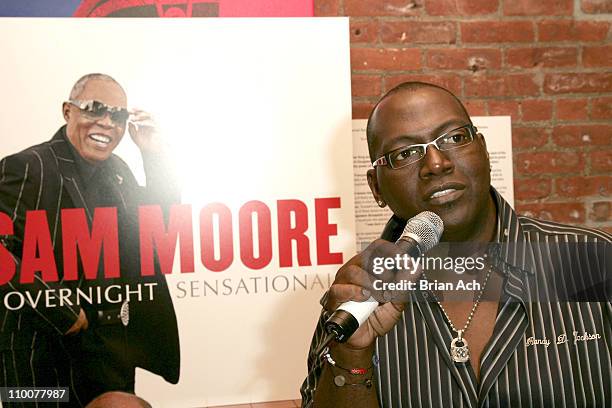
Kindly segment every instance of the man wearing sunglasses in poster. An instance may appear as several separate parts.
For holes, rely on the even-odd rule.
[[[87,74],[76,82],[67,101],[61,106],[65,123],[50,140],[5,158],[0,163],[0,211],[12,220],[14,232],[0,237],[16,264],[16,273],[13,279],[2,286],[3,299],[7,292],[29,292],[30,298],[36,299],[37,292],[69,290],[71,302],[56,302],[50,307],[44,300],[8,309],[5,303],[0,311],[1,386],[69,387],[69,402],[61,406],[84,406],[98,395],[110,390],[134,392],[135,367],[141,367],[162,376],[171,383],[177,383],[179,376],[179,347],[176,317],[165,279],[156,268],[154,276],[140,277],[138,205],[159,205],[164,211],[180,200],[180,191],[164,144],[150,115],[142,110],[127,110],[127,97],[122,87],[110,76],[103,74]],[[109,260],[98,247],[97,278],[83,278],[84,260],[63,259],[63,246],[68,244],[64,234],[72,228],[64,217],[67,209],[79,212],[89,228],[94,229],[101,209],[116,209],[116,225],[118,237],[119,276],[111,279],[103,277],[103,264]],[[38,270],[54,267],[59,277],[58,281],[46,281],[37,276],[32,283],[21,283],[18,278],[27,255],[23,245],[28,242],[26,218],[32,216],[32,210],[44,210],[53,254],[38,266]],[[128,166],[113,152],[123,137],[126,127],[131,138],[141,151],[146,177],[146,187],[139,186]],[[65,265],[69,263],[78,264],[78,280],[64,280]],[[76,289],[95,294],[93,302],[73,302]],[[118,302],[116,294],[126,289],[142,291],[141,302],[136,295]],[[81,237],[80,256],[85,250],[87,237]],[[115,293],[110,300],[108,296],[96,297],[96,293]],[[112,284],[116,290],[105,292]]]

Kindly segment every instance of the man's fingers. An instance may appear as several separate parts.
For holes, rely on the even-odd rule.
[[[329,294],[324,308],[329,311],[334,311],[343,303],[349,301],[366,301],[370,296],[370,292],[366,289],[362,287],[350,284],[333,284],[329,290]]]
[[[128,110],[129,114],[129,121],[137,123],[140,126],[155,126],[155,121],[152,115],[148,112],[143,110],[137,109],[132,109]]]
[[[351,284],[363,287],[370,288],[372,279],[366,271],[360,267],[356,265],[344,265],[338,272],[335,279],[334,283],[345,284]]]
[[[374,257],[394,257],[398,250],[397,246],[393,243],[382,239],[377,239],[370,244],[365,250],[360,253],[365,258],[370,259]]]
[[[86,315],[83,312],[84,320],[82,327],[82,330],[87,330],[89,326],[89,322]]]
[[[142,109],[136,108],[131,108],[127,110],[130,115],[148,115],[150,114],[146,111]]]
[[[141,119],[136,119],[134,118],[130,120],[130,124],[134,124],[140,127],[154,127],[157,125],[156,124],[153,120],[149,118]]]
[[[387,333],[400,319],[404,308],[404,304],[390,303],[386,303],[379,306],[368,318],[368,324],[376,334],[377,336],[381,336]]]
[[[387,241],[381,239],[377,239],[371,243],[362,251],[356,255],[351,258],[344,266],[355,265],[362,267],[365,267],[370,259],[374,256],[386,256],[383,254],[389,254],[393,247],[393,244]]]
[[[79,332],[88,328],[88,321],[83,309],[81,309],[79,313],[79,315],[77,319],[64,335],[70,335],[75,334]]]
[[[394,243],[379,239],[370,244],[359,256],[354,263],[359,265],[368,273],[376,276],[376,278],[385,281],[393,280],[395,276],[398,272],[407,272],[413,275],[416,270],[414,263],[408,255],[409,244],[405,241],[401,241],[399,245]]]

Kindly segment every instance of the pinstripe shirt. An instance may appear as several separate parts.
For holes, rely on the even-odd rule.
[[[491,339],[482,352],[479,383],[470,364],[453,363],[449,351],[449,345],[454,335],[439,306],[425,292],[413,291],[413,301],[408,303],[398,324],[386,335],[377,339],[374,356],[378,399],[382,407],[612,407],[612,308],[610,300],[611,235],[602,232],[521,217],[493,190],[497,202],[498,218],[496,242],[499,248],[497,263],[504,275],[503,291]],[[301,388],[304,407],[311,407],[322,365],[314,352],[323,334],[328,313],[323,311],[314,335],[308,359],[308,375]],[[567,302],[571,298],[592,301]],[[474,322],[472,330],[479,324]]]

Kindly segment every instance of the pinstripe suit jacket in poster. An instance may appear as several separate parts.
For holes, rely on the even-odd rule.
[[[85,187],[81,179],[63,125],[52,139],[5,158],[0,163],[0,211],[6,214],[13,220],[14,234],[1,237],[3,245],[12,253],[18,264],[17,271],[13,280],[1,288],[2,298],[9,291],[28,291],[35,294],[38,290],[68,288],[73,290],[83,285],[83,278],[77,281],[63,281],[62,236],[61,210],[67,208],[84,208],[90,225],[94,209],[89,207],[84,198]],[[157,282],[155,301],[141,304],[130,302],[130,322],[128,326],[129,349],[128,354],[131,363],[163,376],[168,382],[177,383],[179,375],[179,349],[176,317],[165,279],[160,276],[139,278],[140,271],[125,270],[122,262],[121,282]],[[35,309],[27,306],[14,311],[6,309],[3,305],[0,309],[0,350],[23,349],[35,350],[58,342],[76,320],[79,312],[79,306],[66,304],[46,308],[42,301]],[[113,186],[127,214],[134,215],[139,204],[160,204],[164,209],[180,200],[178,186],[163,161],[143,157],[148,187],[140,187],[126,164],[113,154],[107,161],[114,174]],[[19,284],[19,263],[22,253],[26,212],[33,210],[45,210],[59,278],[59,282],[44,282],[38,276],[32,284]],[[133,241],[129,256],[138,257],[138,243]],[[130,225],[138,229],[136,220],[129,219]],[[88,305],[80,305],[87,310]]]
[[[531,407],[612,408],[612,310],[610,299],[612,260],[611,236],[603,232],[515,216],[514,211],[493,188],[498,212],[496,266],[505,276],[502,295],[491,340],[482,353],[479,383],[469,363],[453,363],[448,347],[454,335],[441,310],[428,292],[415,291],[398,324],[386,335],[377,339],[375,351],[377,390],[380,405],[387,408],[426,407]],[[323,364],[315,355],[316,346],[324,334],[323,324],[330,315],[323,311],[315,332],[308,359],[308,375],[302,386],[303,407],[310,407]],[[477,330],[478,322],[474,321],[470,330]]]

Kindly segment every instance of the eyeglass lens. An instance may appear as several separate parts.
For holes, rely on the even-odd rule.
[[[130,115],[126,109],[121,109],[111,108],[105,104],[97,101],[92,101],[92,103],[88,103],[85,107],[81,109],[91,117],[95,119],[99,119],[104,117],[109,112],[112,121],[120,125],[124,125]]]
[[[431,143],[435,144],[440,151],[446,151],[458,148],[467,145],[473,141],[473,136],[469,126],[466,126],[452,131],[436,139]],[[425,156],[427,146],[419,145],[410,145],[390,152],[388,157],[392,168],[397,168],[405,166],[415,162],[419,160]]]

